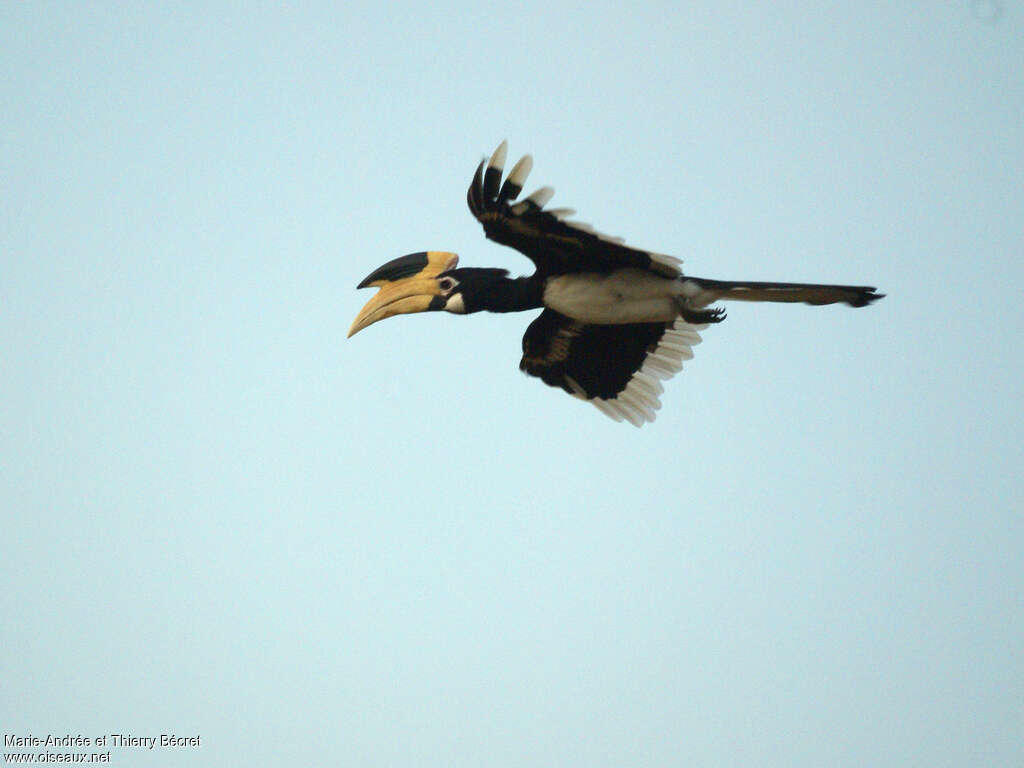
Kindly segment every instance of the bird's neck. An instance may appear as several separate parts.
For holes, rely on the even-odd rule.
[[[534,309],[542,307],[543,286],[541,281],[535,279],[536,276],[512,278],[501,276],[495,278],[486,291],[481,291],[474,296],[471,302],[467,296],[466,305],[467,312],[485,311],[494,312],[513,312]]]

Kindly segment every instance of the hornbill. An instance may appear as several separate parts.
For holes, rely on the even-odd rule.
[[[547,186],[516,202],[533,162],[529,154],[520,159],[501,183],[508,144],[503,141],[490,158],[479,163],[468,191],[468,206],[490,239],[516,249],[533,261],[537,270],[530,276],[510,278],[506,269],[458,267],[455,253],[429,250],[396,258],[376,269],[356,286],[381,289],[354,318],[348,337],[376,322],[400,314],[442,310],[458,314],[544,309],[527,328],[522,344],[521,370],[594,405],[611,418],[638,426],[654,420],[664,380],[678,372],[701,338],[698,332],[726,318],[723,309],[708,306],[719,300],[798,302],[814,305],[842,303],[861,308],[882,297],[874,287],[716,280],[682,275],[677,258],[626,246],[621,239],[599,234],[588,225],[568,219],[573,209],[545,209],[554,191]]]

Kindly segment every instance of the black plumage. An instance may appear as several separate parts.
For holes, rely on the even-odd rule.
[[[592,325],[573,320],[550,309],[545,309],[528,327],[523,339],[523,354],[520,369],[570,393],[591,398],[613,399],[626,388],[634,374],[639,371],[648,355],[654,352],[670,323],[637,323],[606,325]]]

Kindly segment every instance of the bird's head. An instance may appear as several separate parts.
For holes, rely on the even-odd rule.
[[[360,282],[357,288],[376,287],[380,289],[357,315],[348,332],[349,337],[373,323],[396,315],[441,310],[463,314],[465,309],[456,266],[459,258],[454,254],[440,251],[429,251],[411,254],[394,259],[379,267]]]

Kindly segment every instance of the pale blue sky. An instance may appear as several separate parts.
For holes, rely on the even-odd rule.
[[[1021,439],[1024,237],[1024,5],[962,1],[919,3],[224,3],[5,3],[0,9],[0,335],[0,499],[3,523],[0,723],[5,734],[201,734],[199,753],[112,751],[113,765],[589,766],[1015,766],[1024,763],[1024,450]],[[630,243],[680,256],[690,272],[707,277],[872,283],[889,296],[871,308],[734,305],[667,389],[658,421],[638,431],[517,372],[521,335],[533,315],[398,317],[345,340],[349,322],[371,293],[353,287],[384,260],[426,248],[459,251],[464,265],[532,269],[526,258],[486,241],[464,202],[475,164],[502,139],[536,159],[529,186],[554,185],[557,204]]]

